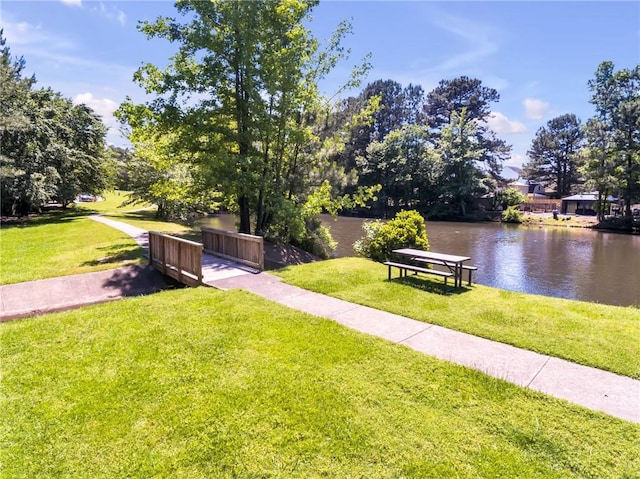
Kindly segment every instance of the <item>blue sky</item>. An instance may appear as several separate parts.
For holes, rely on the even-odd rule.
[[[631,68],[640,63],[640,1],[567,2],[473,1],[428,2],[424,1],[323,1],[314,11],[310,28],[321,39],[326,39],[342,19],[352,20],[353,32],[344,43],[352,49],[351,61],[337,68],[324,86],[328,93],[348,77],[350,67],[371,52],[373,68],[366,80],[391,79],[404,84],[420,84],[428,93],[441,80],[464,75],[477,78],[500,93],[501,101],[494,105],[490,126],[513,147],[512,158],[507,164],[519,165],[526,160],[526,152],[538,128],[554,117],[566,113],[575,113],[583,122],[593,115],[587,83],[592,77],[599,63],[605,60],[613,61],[617,69]],[[110,113],[129,95],[137,102],[145,101],[143,93],[132,81],[133,72],[143,63],[166,64],[173,48],[164,40],[147,40],[136,28],[138,21],[176,13],[171,1],[99,1],[79,0],[21,1],[3,0],[0,6],[0,24],[14,56],[25,56],[28,73],[35,73],[40,87],[49,86],[80,103],[86,103],[99,113],[110,128],[108,139],[111,144],[126,145]]]

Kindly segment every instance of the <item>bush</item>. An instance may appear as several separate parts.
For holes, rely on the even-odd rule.
[[[381,221],[366,222],[362,224],[366,235],[354,244],[354,249],[358,255],[382,262],[389,260],[394,249],[405,248],[428,249],[429,245],[426,232],[424,218],[415,210],[399,212],[392,220],[385,223]]]
[[[526,196],[524,195],[518,190],[516,188],[510,187],[503,191],[500,198],[501,204],[504,210],[506,210],[510,207],[517,206],[526,201]]]
[[[519,206],[509,206],[502,214],[502,222],[509,223],[522,223],[522,215],[519,210]]]

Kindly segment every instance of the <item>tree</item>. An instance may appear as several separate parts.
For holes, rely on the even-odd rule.
[[[546,126],[542,127],[537,131],[528,154],[530,160],[524,167],[524,176],[533,181],[554,186],[558,197],[570,195],[580,179],[579,170],[581,163],[580,151],[584,142],[584,135],[580,121],[574,114],[564,114],[547,122]]]
[[[14,215],[27,212],[31,202],[25,203],[29,197],[37,201],[38,196],[47,199],[51,193],[45,188],[31,188],[31,193],[25,180],[25,172],[15,163],[21,159],[15,154],[22,137],[28,132],[30,127],[26,109],[31,88],[35,82],[35,77],[24,78],[23,73],[25,66],[24,58],[13,58],[3,35],[3,30],[0,31],[0,90],[0,191],[2,202],[2,213]],[[42,186],[43,178],[39,177],[35,184]],[[39,190],[40,194],[35,193]]]
[[[367,108],[371,110],[370,116],[367,120],[352,124],[344,150],[336,157],[336,161],[343,165],[347,171],[358,170],[358,163],[362,163],[363,159],[370,144],[375,141],[382,142],[389,133],[408,125],[417,124],[421,114],[422,104],[424,95],[421,87],[412,85],[405,87],[393,80],[377,80],[368,84],[357,97],[349,97],[341,103],[342,123],[349,122],[348,118]],[[368,185],[365,178],[361,184]],[[376,108],[372,109],[373,104]]]
[[[491,104],[499,101],[500,97],[495,89],[483,86],[480,80],[462,76],[451,80],[442,80],[434,90],[427,94],[424,106],[424,120],[431,129],[438,133],[445,127],[460,121],[462,111],[465,110],[464,121],[470,123],[474,123],[476,141],[482,152],[476,162],[490,175],[497,179],[502,169],[502,163],[508,158],[511,148],[490,129],[486,123],[491,113]]]
[[[497,197],[503,209],[507,210],[506,209],[510,207],[515,207],[526,201],[526,197],[516,188],[510,187],[501,192]]]
[[[585,180],[585,187],[591,191],[597,191],[598,195],[596,206],[596,212],[599,221],[604,221],[607,199],[612,193],[618,194],[623,187],[621,168],[617,159],[619,155],[613,153],[610,145],[611,137],[607,128],[598,118],[591,118],[585,126],[586,146],[582,149],[583,165],[580,170]]]
[[[28,130],[28,119],[25,113],[25,108],[29,92],[36,81],[34,76],[27,78],[23,78],[23,72],[26,64],[24,58],[22,57],[16,59],[11,56],[10,50],[3,35],[3,30],[0,28],[0,84],[3,86],[0,89],[0,135],[12,132]]]
[[[366,155],[359,160],[359,168],[362,180],[367,184],[381,184],[382,189],[378,199],[378,211],[387,218],[390,206],[395,212],[402,208],[419,208],[424,211],[439,198],[442,169],[441,159],[431,142],[431,134],[421,125],[407,125],[386,135],[382,141],[373,141],[367,148]]]
[[[105,128],[100,118],[84,105],[74,105],[72,101],[49,88],[33,90],[34,77],[23,79],[24,59],[11,59],[9,50],[0,34],[1,53],[0,70],[3,86],[0,90],[0,137],[2,152],[0,156],[2,208],[3,213],[15,215],[39,210],[46,201],[57,200],[66,206],[81,192],[98,193],[106,186],[102,163],[104,148]]]
[[[164,133],[150,126],[146,127],[136,126],[129,138],[135,146],[135,152],[126,154],[122,159],[122,168],[126,172],[127,186],[129,193],[126,204],[149,203],[157,205],[156,217],[162,219],[172,219],[188,222],[199,215],[218,209],[221,201],[221,196],[210,182],[205,166],[198,163],[193,156],[185,157],[177,140],[181,136],[176,132]]]
[[[316,181],[317,156],[310,154],[309,147],[318,140],[314,127],[325,107],[318,93],[318,82],[347,54],[339,43],[351,27],[343,22],[324,51],[303,23],[317,4],[316,0],[258,0],[250,2],[216,0],[209,2],[183,0],[177,2],[178,12],[186,17],[184,24],[171,17],[141,24],[141,30],[149,37],[163,38],[178,44],[178,50],[164,71],[148,63],[134,75],[136,81],[158,97],[146,105],[146,109],[136,109],[129,101],[121,107],[122,117],[133,127],[150,126],[164,133],[175,130],[183,156],[189,156],[207,168],[218,191],[230,198],[239,216],[239,231],[249,233],[253,217],[256,234],[267,234],[283,210],[296,214]],[[349,87],[359,84],[355,78]]]
[[[451,115],[450,123],[443,127],[439,137],[437,149],[442,159],[443,167],[441,205],[439,215],[446,216],[456,215],[466,216],[467,208],[472,202],[474,198],[487,192],[486,178],[477,166],[484,153],[484,149],[478,139],[476,123],[467,120],[465,107],[460,114],[454,111]]]
[[[625,202],[625,216],[632,217],[631,204],[640,197],[640,64],[633,68],[614,71],[614,64],[608,60],[601,63],[596,71],[595,76],[588,84],[592,93],[591,102],[596,107],[596,118],[601,132],[595,142],[595,149],[611,157],[614,174],[622,181],[622,192]],[[603,166],[603,161],[592,163],[594,168],[589,170],[592,176],[598,176],[597,170]],[[607,167],[607,175],[613,170]]]

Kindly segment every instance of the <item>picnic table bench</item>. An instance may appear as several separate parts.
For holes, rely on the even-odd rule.
[[[392,251],[396,256],[402,258],[400,261],[389,261],[385,263],[389,268],[389,278],[391,274],[391,267],[397,267],[401,269],[401,274],[410,271],[441,276],[445,278],[445,285],[447,278],[453,276],[454,280],[454,287],[458,287],[462,285],[462,274],[463,270],[469,271],[468,284],[470,285],[473,271],[477,270],[476,266],[465,265],[464,263],[472,258],[471,257],[452,255],[409,248],[402,248]],[[446,267],[450,271],[442,271],[420,266],[415,264],[416,262],[428,265],[441,265]]]
[[[400,277],[407,275],[407,271],[412,271],[416,273],[420,273],[429,274],[440,276],[444,278],[445,286],[447,283],[447,278],[454,276],[451,272],[440,271],[406,263],[403,263],[388,261],[383,263],[383,264],[388,266],[388,279],[391,280],[391,268],[395,267],[399,268],[400,272]]]
[[[462,264],[461,266],[462,270],[468,271],[468,285],[471,285],[472,281],[472,272],[478,270],[477,266],[468,265]],[[413,258],[414,261],[430,264],[440,265],[447,266],[445,262],[433,259],[417,258]]]

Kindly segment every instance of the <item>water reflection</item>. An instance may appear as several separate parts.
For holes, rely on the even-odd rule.
[[[579,229],[552,229],[519,227],[512,225],[427,222],[427,232],[431,250],[472,257],[473,265],[478,266],[478,271],[474,273],[474,280],[481,284],[504,289],[548,296],[599,302],[607,304],[640,306],[640,236],[633,236]],[[322,221],[330,230],[338,245],[335,256],[354,256],[352,244],[363,236],[362,219],[322,215]],[[229,230],[235,230],[235,218],[229,215],[220,215],[206,220],[208,226]]]

